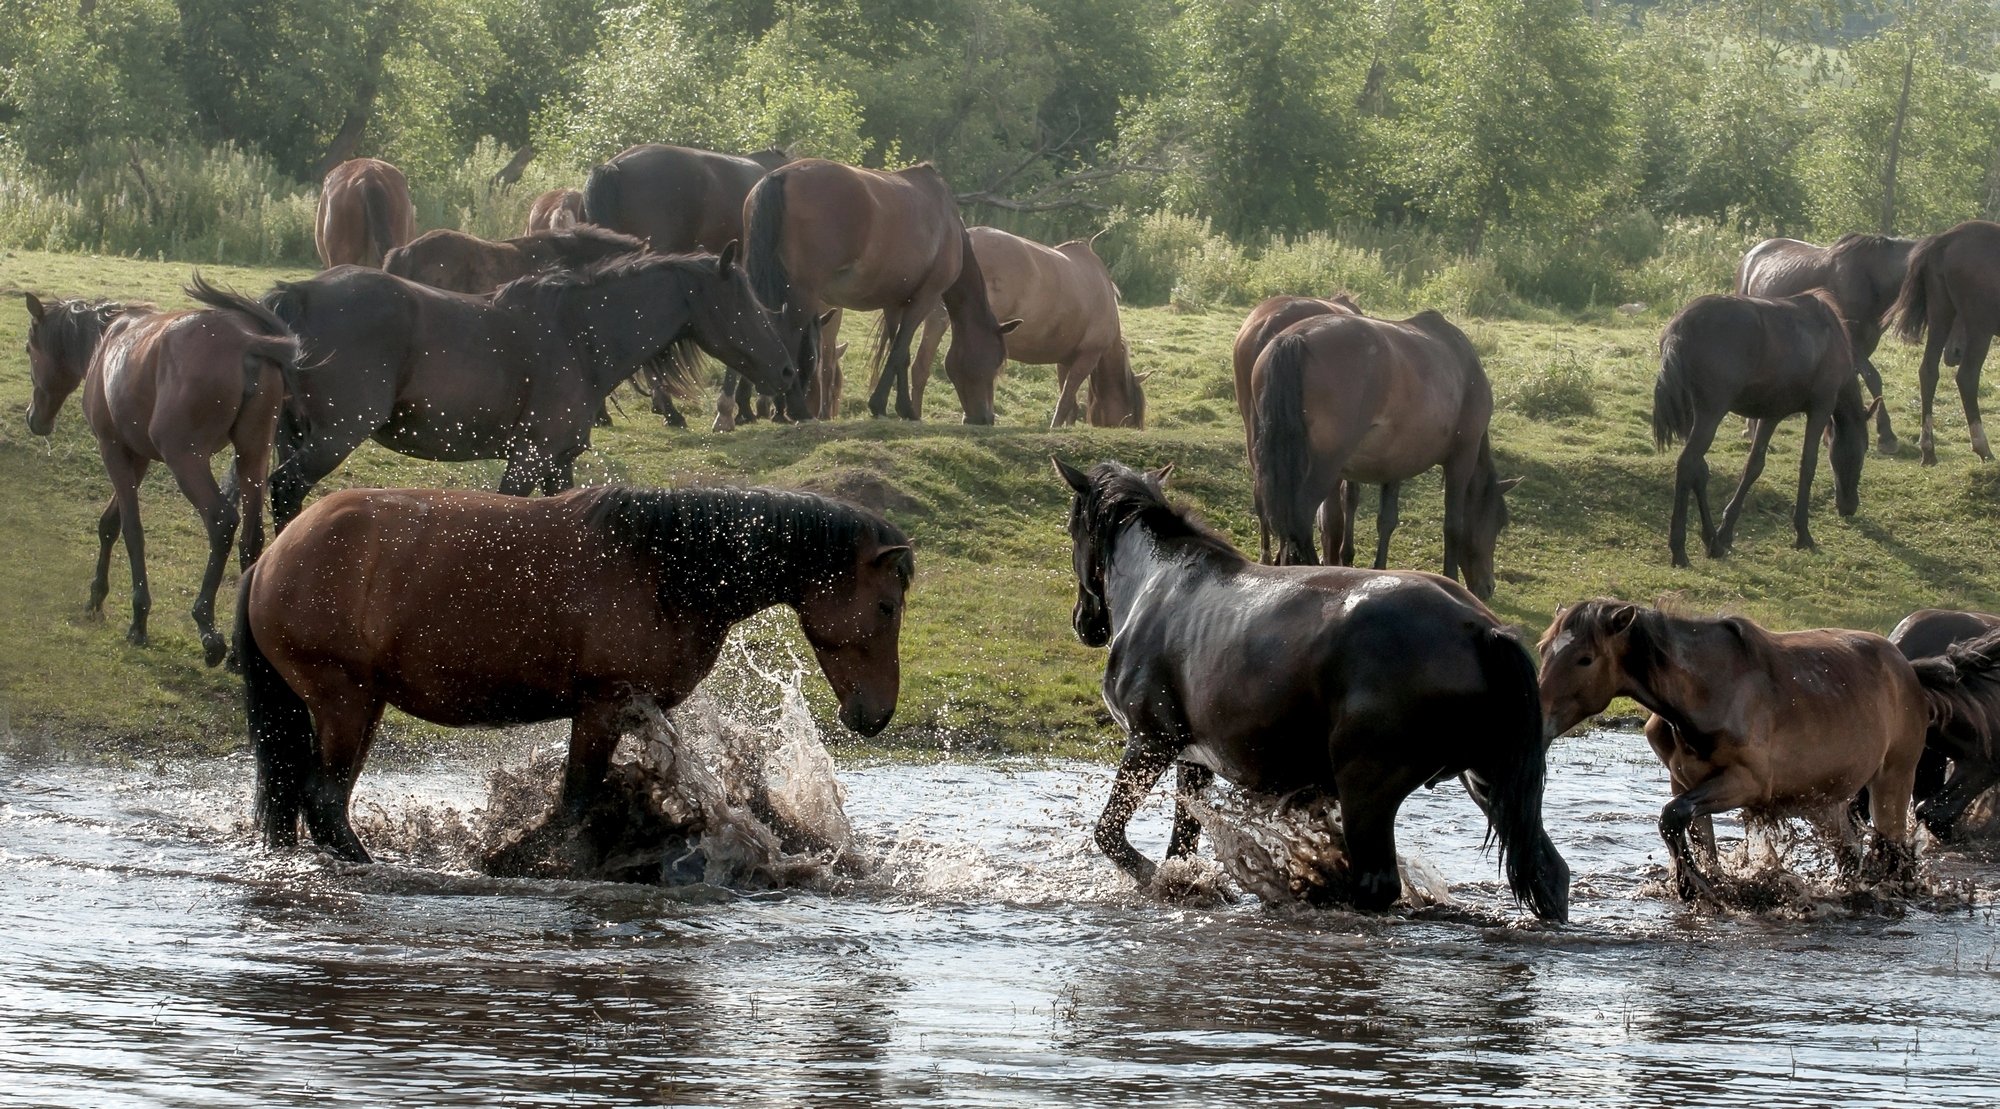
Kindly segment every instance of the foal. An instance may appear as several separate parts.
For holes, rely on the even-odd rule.
[[[1676,889],[1684,899],[1715,898],[1714,886],[1697,864],[1689,840],[1691,830],[1713,862],[1712,814],[1739,809],[1758,816],[1820,814],[1844,804],[1866,786],[1879,850],[1894,870],[1912,863],[1909,809],[1916,766],[1925,746],[1926,698],[1910,665],[1888,640],[1869,633],[1836,629],[1773,633],[1743,618],[1688,618],[1611,600],[1590,600],[1560,611],[1541,639],[1541,701],[1550,740],[1606,707],[1614,696],[1629,696],[1651,711],[1645,736],[1669,772],[1675,794],[1660,815],[1660,831],[1674,863]]]
[[[207,309],[170,311],[60,301],[48,307],[31,295],[29,353],[36,394],[27,418],[32,432],[47,436],[63,400],[82,383],[84,410],[115,492],[99,521],[100,551],[90,592],[89,612],[102,613],[112,546],[123,531],[133,579],[133,615],[127,639],[144,645],[150,604],[137,494],[140,482],[152,462],[164,462],[208,531],[210,553],[192,616],[199,629],[207,665],[217,665],[226,655],[226,642],[213,623],[214,598],[240,522],[248,521],[240,552],[241,564],[247,568],[262,550],[264,484],[277,415],[299,355],[298,341],[277,317],[254,301],[209,285],[197,274],[185,291]],[[235,448],[229,489],[219,488],[210,471],[210,458],[226,444]]]

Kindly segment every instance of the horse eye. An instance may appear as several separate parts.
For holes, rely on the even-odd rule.
[[[1586,667],[1592,664],[1594,660],[1592,656],[1586,654],[1579,657],[1576,661],[1576,665],[1580,667]]]
[[[894,616],[897,607],[892,602],[883,601],[878,604],[879,611],[886,616]]]

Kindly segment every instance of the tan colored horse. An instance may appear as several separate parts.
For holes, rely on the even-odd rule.
[[[1350,504],[1343,505],[1342,482],[1382,484],[1383,503],[1375,567],[1386,568],[1388,541],[1398,521],[1398,485],[1438,465],[1444,470],[1444,575],[1458,577],[1483,601],[1494,592],[1494,549],[1508,519],[1503,495],[1520,480],[1497,478],[1487,431],[1492,409],[1492,390],[1470,341],[1439,313],[1427,311],[1402,322],[1329,313],[1292,326],[1266,347],[1253,366],[1250,385],[1255,414],[1253,470],[1258,510],[1276,542],[1278,564],[1314,563],[1313,524],[1317,512],[1329,563],[1341,557]]]
[[[414,205],[406,178],[393,164],[373,158],[358,158],[341,163],[328,173],[322,185],[315,218],[315,243],[323,267],[351,264],[381,268],[386,252],[411,240],[416,234]]]
[[[1234,396],[1244,427],[1248,463],[1254,468],[1256,456],[1256,433],[1251,386],[1252,371],[1258,357],[1277,336],[1298,322],[1330,314],[1361,315],[1360,308],[1349,294],[1340,293],[1331,298],[1295,296],[1277,296],[1269,298],[1254,307],[1240,327],[1233,343]],[[1260,559],[1267,564],[1272,558],[1269,529],[1259,508]],[[1349,525],[1348,546],[1353,541]]]
[[[85,323],[67,301],[46,307],[29,295],[31,365],[36,395],[27,419],[34,434],[48,435],[64,398],[81,383],[83,408],[115,492],[99,520],[100,549],[87,610],[100,614],[107,594],[110,551],[122,533],[134,582],[129,642],[145,644],[150,602],[138,497],[140,482],[152,462],[164,463],[198,514],[209,538],[210,554],[192,613],[210,666],[222,661],[227,648],[213,621],[214,598],[240,522],[248,522],[240,552],[242,566],[248,567],[262,551],[264,486],[278,412],[299,354],[299,344],[282,322],[256,302],[208,285],[197,275],[185,292],[208,308],[170,312],[138,307],[107,321],[108,313],[85,310],[98,322]],[[217,487],[209,459],[226,445],[235,448],[231,493]]]
[[[1078,418],[1078,393],[1086,377],[1092,385],[1086,417],[1093,426],[1144,426],[1143,378],[1132,372],[1118,314],[1119,292],[1107,268],[1087,240],[1072,240],[1052,248],[992,227],[972,227],[967,230],[984,279],[988,301],[997,319],[1022,321],[1005,339],[1007,358],[1025,364],[1055,364],[1058,368],[1059,395],[1050,427],[1069,426]],[[947,320],[941,311],[927,318],[915,359],[911,389],[914,408],[921,415],[923,395]]]
[[[987,301],[984,279],[949,188],[938,170],[927,163],[892,173],[862,169],[819,159],[805,159],[770,172],[745,199],[746,264],[760,300],[773,311],[795,361],[805,369],[805,394],[792,400],[801,414],[817,409],[817,371],[823,355],[821,316],[831,307],[883,311],[883,331],[877,359],[884,367],[869,404],[874,415],[885,415],[892,386],[899,416],[917,418],[909,387],[912,343],[925,318],[941,304],[951,319],[953,339],[944,367],[958,392],[967,423],[993,423],[993,385],[1005,357],[1004,330]]]
[[[1607,706],[1614,696],[1628,696],[1651,711],[1645,736],[1670,774],[1675,796],[1662,812],[1659,829],[1674,862],[1676,887],[1683,898],[1714,897],[1714,888],[1693,855],[1690,831],[1711,863],[1715,860],[1711,815],[1739,809],[1758,817],[1805,815],[1842,819],[1848,800],[1867,787],[1878,848],[1893,871],[1913,862],[1909,808],[1929,717],[1927,697],[1909,662],[1885,637],[1837,628],[1775,634],[1744,618],[1689,618],[1611,600],[1591,600],[1560,611],[1541,639],[1541,694],[1547,735],[1551,740]]]
[[[582,222],[583,194],[580,189],[562,188],[543,192],[531,205],[524,234],[530,235],[544,231],[561,231],[573,228]]]

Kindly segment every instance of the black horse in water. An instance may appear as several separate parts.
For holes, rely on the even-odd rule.
[[[1164,498],[1165,469],[1147,474],[1107,461],[1084,473],[1057,459],[1056,470],[1075,493],[1069,522],[1078,592],[1073,625],[1084,644],[1112,648],[1102,687],[1106,704],[1128,735],[1127,748],[1095,835],[1105,853],[1143,884],[1156,870],[1125,837],[1131,814],[1168,767],[1178,762],[1180,792],[1198,791],[1218,773],[1241,788],[1267,795],[1314,791],[1338,798],[1357,908],[1383,910],[1400,896],[1393,823],[1401,802],[1417,787],[1464,773],[1469,791],[1491,820],[1511,889],[1544,919],[1566,919],[1569,871],[1541,823],[1545,767],[1540,700],[1533,660],[1523,645],[1460,584],[1435,574],[1330,567],[1258,565]],[[1200,827],[1178,807],[1168,857],[1192,852]]]
[[[368,438],[410,456],[439,461],[505,458],[501,493],[555,492],[570,487],[572,461],[589,446],[592,421],[606,396],[641,367],[662,367],[681,389],[694,388],[690,346],[697,346],[770,391],[784,391],[796,380],[788,352],[738,264],[734,242],[716,255],[628,255],[576,269],[521,278],[486,299],[435,289],[373,270],[341,266],[306,281],[280,284],[264,301],[298,335],[306,349],[293,404],[281,422],[278,440],[281,462],[270,483],[274,518],[280,528],[298,513],[306,493]]]
[[[1996,673],[1996,650],[1990,636],[2000,632],[2000,615],[1974,611],[1923,608],[1907,616],[1887,638],[1913,664],[1932,699],[1933,716],[1915,784],[1916,813],[1938,840],[1951,840],[1957,820],[1978,796],[2000,781],[2000,673]],[[1986,649],[1937,663],[1978,639],[1989,641]]]

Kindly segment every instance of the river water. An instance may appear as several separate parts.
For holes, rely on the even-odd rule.
[[[1576,873],[1570,926],[1541,928],[1504,897],[1476,810],[1455,784],[1411,798],[1400,823],[1400,849],[1447,883],[1456,905],[1378,917],[1257,904],[1167,904],[1138,894],[1088,843],[1110,771],[1081,762],[848,763],[837,772],[866,875],[787,892],[674,891],[594,882],[492,879],[418,853],[364,868],[258,851],[247,832],[249,761],[236,758],[117,770],[0,758],[0,1104],[38,1106],[804,1104],[1251,1104],[1992,1106],[2000,1097],[2000,856],[1974,851],[1930,852],[1933,879],[1959,890],[1958,908],[1859,912],[1811,898],[1784,912],[1692,913],[1663,898],[1655,818],[1666,787],[1638,736],[1596,732],[1554,750],[1548,827]],[[476,758],[369,768],[356,797],[364,840],[446,827],[486,802],[490,770],[526,758],[517,742]],[[1135,823],[1134,842],[1158,856],[1168,812],[1156,802]]]

